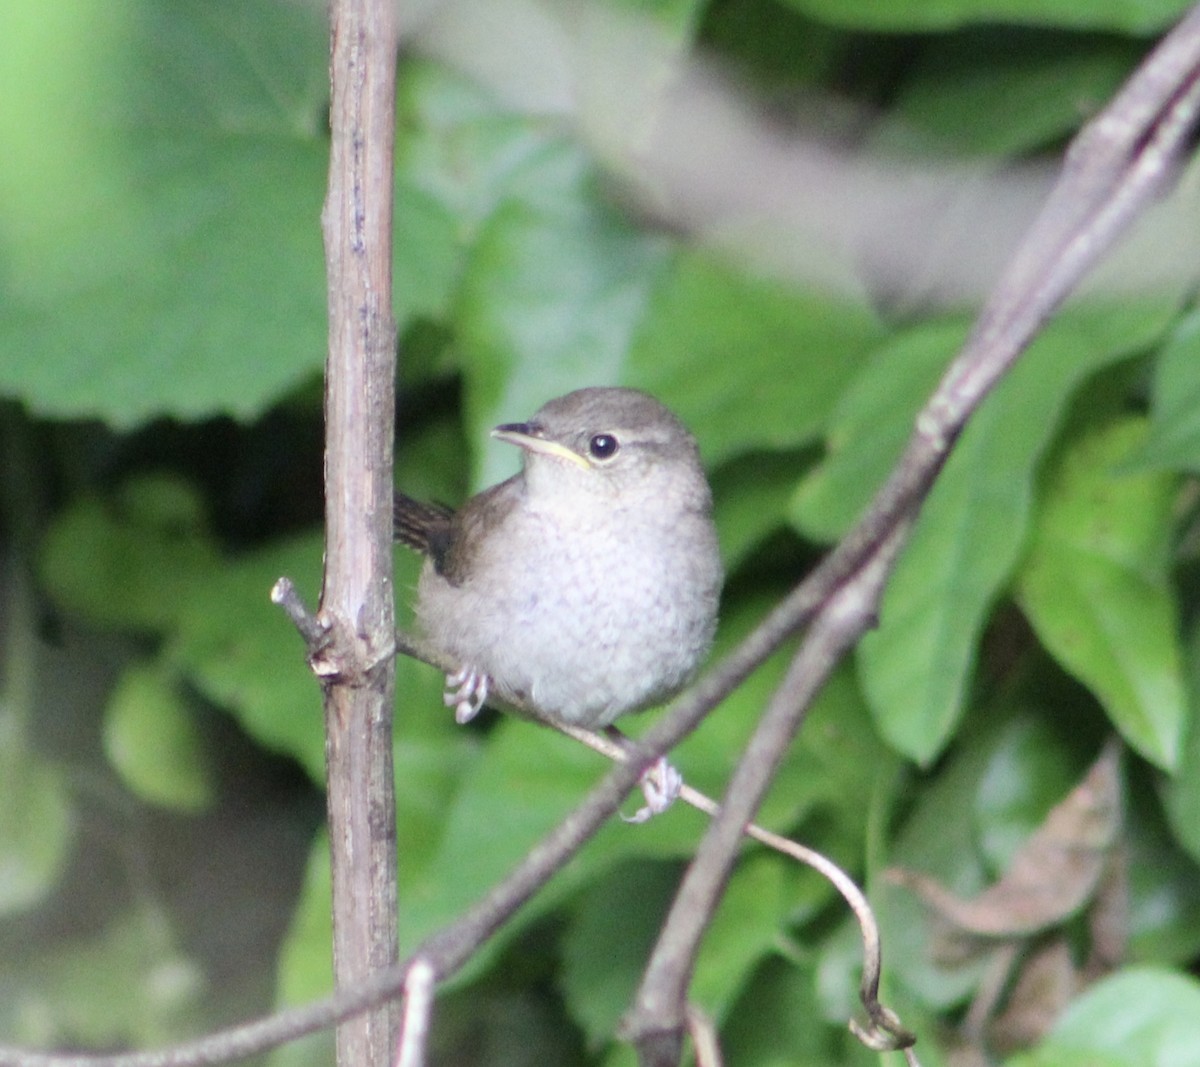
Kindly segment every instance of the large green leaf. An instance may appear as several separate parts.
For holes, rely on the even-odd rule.
[[[788,526],[788,509],[799,475],[806,467],[804,450],[786,450],[781,452],[755,452],[741,456],[710,471],[709,478],[714,498],[714,515],[721,551],[727,574],[731,573],[772,533]]]
[[[395,226],[395,300],[401,322],[407,315],[426,315],[440,320],[450,316],[474,249],[489,219],[522,184],[538,189],[537,166],[548,145],[558,141],[543,124],[516,113],[472,83],[448,69],[414,58],[407,58],[398,69],[396,164],[397,180]],[[531,168],[535,176],[531,181],[524,176]]]
[[[545,400],[583,385],[618,384],[623,380],[634,331],[642,320],[648,300],[666,264],[667,241],[641,233],[598,201],[592,177],[579,150],[564,142],[548,142],[534,169],[522,176],[528,185],[517,189],[489,220],[474,250],[464,280],[458,313],[462,342],[468,355],[469,421],[481,441],[489,427],[501,421],[528,418]],[[516,460],[510,448],[502,456],[494,448],[485,456],[481,481],[486,485],[511,472]]]
[[[816,996],[814,966],[809,960],[771,958],[765,961],[745,986],[742,999],[728,1015],[721,1030],[721,1044],[728,1063],[742,1063],[756,1067],[826,1067],[843,1061],[833,1050],[844,1031],[845,1015],[840,1016],[833,1032],[816,1024],[822,1015]]]
[[[714,258],[684,251],[653,295],[630,357],[628,383],[669,399],[682,418],[699,432],[702,451],[711,463],[754,448],[782,449],[811,441],[824,426],[834,402],[863,360],[868,349],[882,338],[882,327],[866,305],[804,292],[782,283],[752,276]]]
[[[492,425],[528,417],[549,398],[584,384],[615,384],[621,380],[631,337],[665,261],[669,242],[633,228],[602,196],[598,176],[584,152],[553,125],[511,109],[455,74],[427,63],[405,64],[400,85],[401,122],[397,145],[398,174],[412,198],[416,222],[427,230],[435,251],[431,266],[419,247],[397,252],[425,311],[446,311],[453,323],[467,381],[467,424],[472,447],[482,447]],[[489,484],[515,470],[517,459],[510,448],[491,444],[480,458],[477,485]],[[447,250],[445,221],[451,224],[455,248]],[[438,280],[428,295],[430,270]]]
[[[1194,859],[1200,860],[1200,718],[1194,712],[1200,705],[1200,628],[1192,623],[1184,647],[1186,671],[1185,678],[1189,706],[1192,711],[1185,733],[1180,762],[1175,775],[1164,785],[1165,807],[1176,837]]]
[[[1084,437],[1064,457],[1049,486],[1038,520],[1033,543],[1018,580],[1018,601],[1044,644],[1063,666],[1085,683],[1095,694],[1122,735],[1147,758],[1168,769],[1177,765],[1186,715],[1177,608],[1169,580],[1171,532],[1177,485],[1171,474],[1117,474],[1112,470],[1145,438],[1145,423],[1130,419]]]
[[[0,706],[0,778],[4,783],[5,802],[0,807],[0,916],[29,909],[44,899],[52,890],[63,871],[73,839],[74,812],[66,781],[59,769],[30,751],[17,736],[7,710]]]
[[[511,869],[540,838],[550,831],[606,772],[606,762],[576,742],[534,723],[503,721],[490,733],[486,749],[458,790],[444,816],[442,836],[436,852],[410,886],[401,920],[402,942],[408,947],[453,919]],[[501,942],[614,861],[633,855],[665,856],[683,854],[702,832],[703,818],[681,806],[643,826],[629,826],[614,818],[588,846],[505,930]],[[495,938],[481,958],[472,961],[473,968],[483,965],[500,944]],[[624,810],[631,812],[641,798],[634,795]]]
[[[177,478],[155,476],[136,479],[121,487],[109,500],[82,498],[60,515],[48,531],[42,546],[41,571],[43,581],[61,608],[76,613],[101,626],[160,632],[176,622],[187,591],[220,568],[216,548],[206,531],[201,505],[194,488]]]
[[[588,888],[575,906],[564,941],[563,987],[571,1012],[594,1043],[613,1035],[622,1014],[628,1009],[680,878],[680,871],[671,865],[621,864]],[[741,863],[731,878],[714,921],[705,938],[688,997],[718,1022],[723,1019],[755,965],[774,948],[785,903],[784,862],[778,856],[759,853]]]
[[[108,700],[104,732],[104,745],[107,756],[132,791],[153,803],[188,811],[200,811],[211,803],[214,793],[214,771],[190,707],[179,690],[178,681],[156,665],[139,664],[127,668]]]
[[[1194,310],[1181,318],[1156,360],[1153,384],[1152,415],[1148,437],[1129,459],[1130,464],[1142,468],[1197,471],[1200,467],[1200,311]]]
[[[791,861],[769,852],[759,852],[743,858],[731,876],[715,916],[706,933],[688,996],[715,1020],[720,1021],[726,1017],[755,966],[775,950],[789,901],[787,871]]]
[[[1129,961],[1187,966],[1200,950],[1200,881],[1196,875],[1196,825],[1183,825],[1180,816],[1187,813],[1174,808],[1172,795],[1168,792],[1165,812],[1160,793],[1163,777],[1147,765],[1144,770],[1137,761],[1125,761],[1129,786],[1125,814],[1129,888],[1128,905]],[[1179,778],[1188,772],[1181,768]]]
[[[960,317],[944,320],[927,320],[902,331],[875,350],[841,396],[826,424],[826,457],[798,486],[790,511],[791,520],[803,534],[820,541],[836,541],[860,515],[902,451],[911,432],[914,417],[967,334],[968,322]]]
[[[858,649],[863,683],[883,734],[902,752],[922,762],[933,759],[945,745],[961,715],[978,641],[993,603],[1010,578],[1026,539],[1036,470],[1070,397],[1089,374],[1146,344],[1162,330],[1171,307],[1154,305],[1070,310],[1049,327],[974,418],[955,447],[928,500],[885,592],[879,629],[867,635]]]
[[[22,397],[34,410],[61,416],[97,417],[125,427],[164,413],[193,419],[217,413],[251,417],[320,366],[324,350],[325,302],[318,222],[325,172],[326,33],[319,7],[259,0],[230,3],[69,0],[49,12],[33,0],[6,4],[0,48],[4,113],[0,120],[0,152],[8,162],[0,179],[0,309],[0,390]]]
[[[1160,968],[1132,968],[1104,979],[1073,1002],[1042,1043],[1033,1052],[1007,1061],[1010,1067],[1192,1067],[1197,1061],[1197,1049],[1200,1045],[1200,985],[1192,977]]]
[[[633,862],[618,865],[602,877],[595,880],[582,892],[572,908],[570,919],[563,938],[563,968],[561,985],[569,1010],[593,1046],[610,1040],[623,1013],[628,1009],[682,873],[676,864]]]
[[[297,759],[318,784],[324,781],[324,731],[319,687],[305,664],[303,644],[281,609],[270,601],[270,590],[278,576],[292,576],[310,604],[315,604],[316,585],[321,566],[322,541],[317,535],[277,543],[261,551],[228,561],[188,590],[164,654],[174,667],[214,703],[229,710],[261,744]]]
[[[328,994],[333,988],[331,851],[327,830],[323,830],[316,835],[310,848],[300,899],[292,916],[288,931],[280,951],[277,990],[280,1001],[285,1004],[301,1003]]]
[[[171,790],[163,781],[153,787],[144,776],[155,773],[152,766],[135,767],[151,757],[139,748],[140,718],[156,719],[152,704],[172,720],[183,711],[167,693],[182,676],[214,702],[230,710],[259,741],[302,762],[317,783],[324,779],[324,748],[319,689],[303,661],[303,647],[283,612],[269,600],[270,589],[279,576],[292,576],[312,603],[321,568],[322,541],[318,535],[281,542],[234,559],[221,559],[188,502],[195,503],[184,483],[157,478],[134,481],[123,487],[112,504],[86,499],[62,515],[47,536],[42,567],[46,582],[60,606],[106,626],[152,632],[167,642],[153,684],[147,675],[131,676],[115,695],[107,739],[122,770],[133,775],[139,788]],[[189,749],[195,740],[186,740],[177,721],[172,741]],[[194,803],[201,797],[198,780],[185,790]],[[168,718],[158,718],[156,729],[167,729]],[[186,765],[192,758],[177,754]]]
[[[1032,31],[993,32],[989,34],[959,34],[935,37],[923,48],[884,118],[875,140],[876,147],[940,153],[1001,157],[1030,152],[1069,135],[1111,96],[1143,51],[1138,42],[1042,34]]]

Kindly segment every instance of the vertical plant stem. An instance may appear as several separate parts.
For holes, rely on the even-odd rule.
[[[332,854],[334,967],[337,985],[342,988],[395,963],[398,957],[396,902],[396,848],[391,725],[394,703],[391,513],[396,332],[392,317],[391,262],[396,34],[394,0],[333,0],[331,7],[331,148],[328,192],[323,214],[329,302],[329,348],[326,379],[326,564],[320,614],[330,636],[329,646],[313,666],[324,679],[329,823]],[[341,1025],[336,1036],[339,1067],[387,1067],[394,1049],[395,1005],[385,1005]]]

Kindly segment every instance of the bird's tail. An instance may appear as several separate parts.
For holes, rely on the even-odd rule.
[[[446,505],[419,501],[399,491],[394,491],[393,519],[395,540],[425,555],[432,554],[444,538],[454,511]]]

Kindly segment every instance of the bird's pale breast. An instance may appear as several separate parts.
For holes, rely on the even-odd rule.
[[[504,536],[488,538],[490,545],[503,546],[503,553],[485,550],[475,559],[470,577],[455,587],[427,563],[419,588],[418,617],[428,637],[458,660],[490,675],[496,694],[528,702],[545,717],[594,728],[612,722],[618,715],[667,699],[686,683],[708,651],[715,625],[721,571],[715,539],[707,514],[656,509],[653,522],[637,511],[577,502],[573,506],[515,509],[505,520]]]

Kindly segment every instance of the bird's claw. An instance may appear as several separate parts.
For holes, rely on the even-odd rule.
[[[465,665],[457,671],[446,675],[446,690],[443,696],[443,701],[446,706],[455,708],[455,719],[458,724],[465,724],[472,720],[483,707],[488,695],[491,683],[490,675]]]
[[[621,816],[627,823],[638,824],[648,821],[652,817],[666,811],[678,797],[683,785],[682,775],[663,755],[642,776],[640,784],[646,803],[631,816]]]

